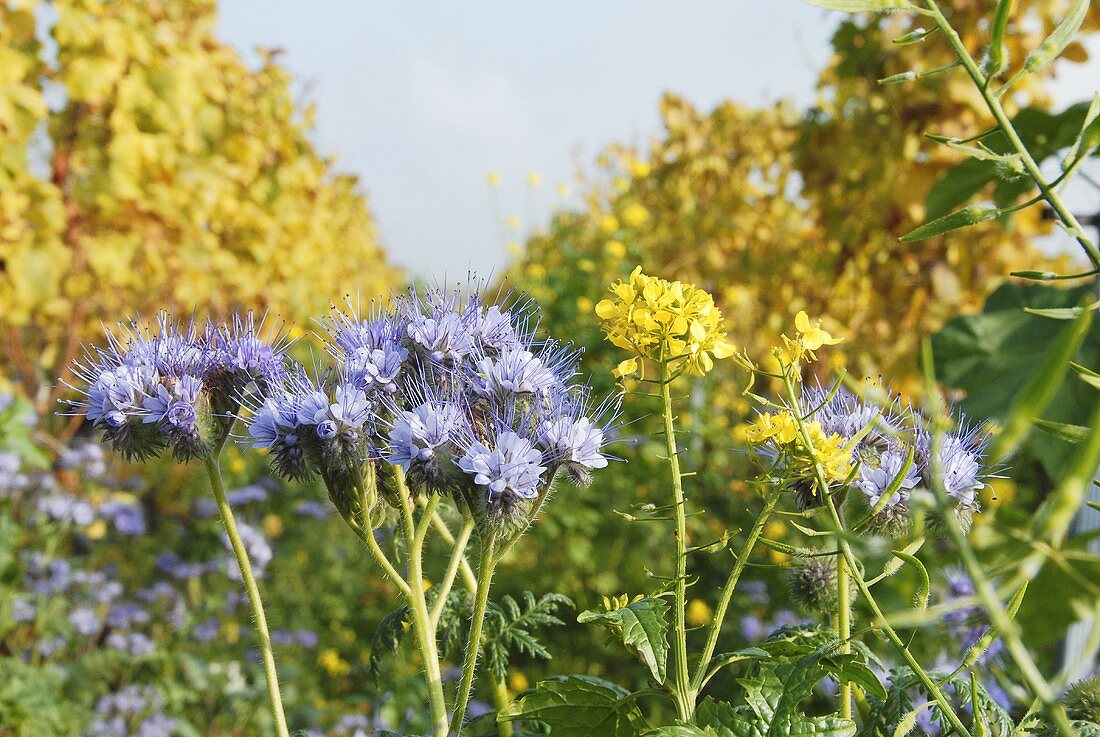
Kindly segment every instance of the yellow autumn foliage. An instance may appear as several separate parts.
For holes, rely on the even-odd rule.
[[[323,312],[329,300],[349,292],[380,295],[401,277],[385,258],[356,178],[339,174],[311,143],[312,110],[296,106],[287,74],[269,51],[255,70],[213,35],[217,9],[214,0],[18,0],[0,0],[0,346],[0,372],[21,380],[29,392],[54,381],[80,343],[100,333],[100,323],[159,309],[218,314],[240,307],[264,310],[302,325]]]
[[[934,35],[922,43],[899,47],[890,41],[919,26],[919,20],[899,14],[862,17],[842,24],[833,38],[835,54],[820,75],[816,105],[801,113],[786,101],[764,109],[726,101],[707,113],[672,93],[661,100],[662,134],[646,149],[612,145],[599,160],[600,172],[586,185],[585,210],[557,212],[547,232],[533,236],[509,276],[543,303],[556,330],[575,335],[589,350],[602,350],[574,303],[641,264],[647,271],[698,285],[712,294],[726,319],[730,340],[751,355],[764,356],[798,311],[827,316],[826,327],[847,337],[844,346],[829,351],[833,364],[844,363],[855,373],[879,373],[898,378],[899,389],[915,376],[915,355],[921,340],[952,316],[972,310],[1015,269],[1052,265],[1033,244],[1036,235],[1050,231],[1038,207],[1016,213],[1006,224],[990,222],[917,243],[900,243],[898,237],[925,221],[925,199],[932,185],[963,156],[923,138],[926,131],[964,138],[992,127],[979,95],[959,69],[908,84],[879,85],[874,80],[904,71],[932,69],[952,60],[950,48]],[[1019,63],[1065,13],[1065,2],[1028,3],[1009,24],[1008,54]],[[986,2],[953,2],[952,20],[976,56],[988,40],[979,22],[990,10]],[[1014,106],[1049,104],[1044,76],[1034,76],[1015,90]],[[1094,7],[1085,28],[1096,28],[1100,20]],[[1076,45],[1069,56],[1079,59],[1084,51]]]

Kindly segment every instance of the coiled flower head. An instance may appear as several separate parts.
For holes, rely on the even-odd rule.
[[[594,307],[607,338],[615,345],[636,356],[621,363],[616,372],[620,376],[632,374],[639,369],[638,359],[667,362],[673,371],[683,368],[701,376],[713,368],[714,360],[733,356],[734,348],[726,339],[722,324],[722,316],[709,293],[692,285],[645,275],[638,266],[626,281],[618,281],[609,288],[613,296],[601,301]]]
[[[788,573],[788,585],[792,599],[800,605],[810,614],[827,614],[835,612],[838,595],[836,565],[833,556],[809,557],[800,564],[790,569]]]
[[[248,418],[251,442],[271,450],[276,472],[298,478],[314,473],[322,477],[341,512],[355,509],[344,500],[358,498],[364,504],[365,465],[374,463],[382,500],[399,505],[390,464],[401,468],[411,492],[452,494],[482,525],[525,524],[544,500],[559,468],[579,482],[608,462],[603,450],[610,437],[607,426],[617,416],[617,404],[590,406],[587,388],[575,380],[579,351],[553,341],[534,338],[537,312],[531,303],[506,293],[504,303],[487,305],[476,291],[439,288],[393,296],[387,308],[373,307],[366,317],[349,301],[347,310],[335,309],[325,325],[330,337],[328,351],[337,364],[316,381],[299,367],[268,393]]]

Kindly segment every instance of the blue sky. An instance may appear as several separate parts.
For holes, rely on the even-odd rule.
[[[788,97],[803,105],[812,101],[815,75],[829,57],[828,38],[840,17],[793,0],[657,2],[650,0],[449,3],[316,0],[307,4],[292,0],[221,0],[219,36],[246,53],[259,46],[283,48],[282,63],[296,76],[296,93],[318,107],[316,141],[321,151],[335,155],[339,169],[360,174],[390,259],[420,275],[464,274],[470,267],[484,273],[505,262],[504,240],[521,240],[524,232],[545,222],[547,213],[562,200],[555,186],[572,183],[577,166],[590,166],[596,154],[612,141],[643,143],[659,133],[658,100],[665,89],[680,93],[706,109],[726,97],[753,104]],[[1076,100],[1092,94],[1096,65],[1066,73],[1058,84],[1059,99]],[[495,218],[485,173],[500,172],[499,218]],[[519,217],[519,231],[502,239],[500,218]],[[532,193],[525,179],[529,172],[539,172],[543,183]]]

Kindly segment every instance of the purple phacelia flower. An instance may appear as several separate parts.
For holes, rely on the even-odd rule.
[[[558,380],[550,366],[546,365],[541,358],[526,350],[518,349],[505,349],[496,357],[486,357],[479,360],[476,365],[476,377],[475,390],[481,394],[503,393],[508,394],[545,394],[558,385]]]
[[[464,473],[472,477],[475,484],[486,487],[490,502],[494,503],[503,498],[533,499],[538,497],[544,471],[542,453],[528,440],[510,431],[505,431],[496,437],[492,448],[477,440],[471,443],[457,463]]]

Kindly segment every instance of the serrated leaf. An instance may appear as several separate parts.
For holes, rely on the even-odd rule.
[[[629,691],[611,683],[588,675],[571,675],[539,681],[534,690],[509,704],[499,711],[497,717],[498,722],[531,720],[547,724],[555,737],[635,737],[649,728]]]
[[[958,229],[994,219],[999,212],[993,208],[983,208],[975,206],[969,206],[950,214],[923,224],[903,235],[898,239],[902,242],[913,242],[930,238]]]
[[[1024,68],[1027,72],[1033,72],[1043,68],[1061,54],[1074,38],[1082,25],[1088,10],[1089,0],[1076,0],[1065,17],[1052,32],[1036,49],[1029,54],[1025,61]]]
[[[580,614],[577,622],[599,624],[606,627],[623,642],[624,646],[644,664],[658,683],[665,682],[668,647],[666,636],[668,627],[665,617],[669,607],[662,598],[647,597],[622,608],[607,612],[589,610]]]
[[[766,725],[755,719],[751,713],[746,713],[746,708],[736,708],[725,702],[716,701],[708,695],[697,707],[695,717],[699,725],[714,730],[718,737],[762,737],[761,728],[766,729]]]
[[[906,0],[806,0],[810,4],[827,9],[851,13],[866,12],[890,12],[908,9],[912,7]]]
[[[389,613],[381,620],[372,638],[369,662],[369,669],[373,677],[377,680],[381,674],[381,668],[383,660],[397,651],[406,631],[408,612],[407,607],[402,607]]]

